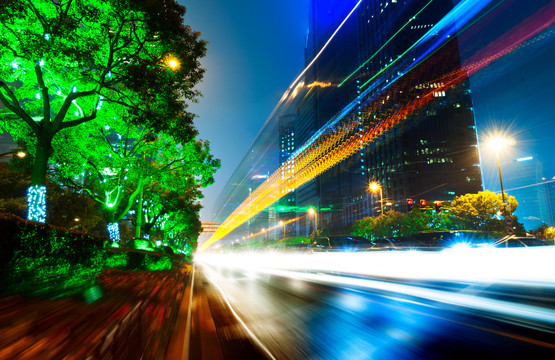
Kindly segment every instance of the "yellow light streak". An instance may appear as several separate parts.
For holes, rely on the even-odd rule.
[[[436,65],[434,61],[428,61],[419,65],[417,69],[405,74],[398,84],[389,87],[380,94],[373,94],[373,98],[360,109],[356,107],[332,128],[327,130],[301,152],[293,155],[285,164],[281,166],[262,184],[251,193],[228,217],[211,237],[198,248],[202,251],[289,193],[285,189],[296,189],[348,158],[418,110],[436,98],[435,94],[447,91],[494,61],[516,49],[525,39],[519,37],[520,44],[510,43],[502,49],[492,47],[463,66],[435,79],[426,79],[426,74],[434,73],[433,69]],[[294,170],[284,169],[289,160],[295,164]],[[436,56],[448,55],[449,50],[447,46],[443,52],[438,52]],[[287,170],[288,176],[281,176]],[[427,87],[426,84],[435,84]]]

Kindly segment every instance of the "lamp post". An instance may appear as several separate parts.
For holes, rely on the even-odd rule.
[[[498,169],[500,183],[502,199],[503,204],[505,204],[505,196],[503,186],[501,170],[500,161],[499,151],[503,149],[505,146],[514,144],[514,140],[509,138],[499,136],[491,138],[488,142],[489,147],[495,150]]]
[[[309,215],[314,216],[315,222],[315,231],[319,230],[318,229],[318,218],[317,213],[315,209],[311,207],[308,210]]]
[[[375,193],[376,192],[379,190],[380,198],[380,202],[381,214],[383,214],[383,193],[382,186],[381,186],[376,182],[372,182],[369,187],[371,192]]]
[[[282,225],[283,227],[283,239],[285,239],[286,226],[284,222],[282,220],[281,222],[280,220],[279,225]]]

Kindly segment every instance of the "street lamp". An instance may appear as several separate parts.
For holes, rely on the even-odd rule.
[[[489,138],[488,145],[490,148],[495,150],[498,168],[500,184],[503,204],[505,203],[505,197],[504,192],[501,172],[499,152],[504,149],[508,145],[514,145],[515,141],[510,138],[499,136]]]
[[[172,56],[172,57],[167,58],[166,62],[168,66],[171,70],[175,70],[179,68],[180,64],[178,59]]]
[[[319,230],[318,229],[318,220],[317,213],[315,209],[311,207],[308,210],[309,215],[314,216],[315,220],[315,231]]]
[[[383,191],[381,186],[376,182],[372,182],[369,186],[371,192],[375,193],[376,192],[379,190],[380,196],[380,200],[381,214],[383,214]]]
[[[0,158],[7,158],[12,157],[10,156],[14,154],[12,151],[8,152],[0,154]],[[20,152],[14,153],[20,158],[24,158],[26,155],[26,153],[22,151],[18,151]]]
[[[285,235],[286,229],[285,224],[282,220],[281,222],[280,220],[279,225],[282,225],[283,227],[283,239],[285,239]]]

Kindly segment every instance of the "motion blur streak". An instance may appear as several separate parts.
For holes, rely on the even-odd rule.
[[[306,72],[314,63],[327,47],[329,44],[347,21],[359,6],[362,2],[362,0],[360,0],[351,11],[331,36],[319,52],[314,58],[306,67],[302,72],[295,80],[295,81],[291,84],[289,89],[292,89],[295,84],[299,81]]]
[[[259,253],[226,255],[202,254],[196,259],[206,268],[217,268],[226,272],[241,270],[251,274],[270,275],[323,284],[328,284],[392,292],[452,305],[484,311],[506,317],[515,317],[528,321],[555,324],[555,310],[538,306],[517,303],[474,295],[471,287],[456,291],[451,289],[441,290],[409,283],[395,282],[391,280],[462,281],[466,283],[503,284],[521,287],[525,293],[527,287],[555,288],[555,276],[551,270],[551,260],[555,254],[555,248],[537,249],[530,248],[520,249],[509,248],[507,249],[470,249],[466,251],[421,252],[411,251],[404,252],[336,253],[293,255],[263,254]],[[387,275],[387,280],[361,278],[360,275],[383,277]]]
[[[452,47],[458,45],[450,40],[459,32],[467,29],[469,25],[479,21],[487,21],[488,17],[484,17],[477,11],[482,9],[490,14],[491,8],[485,8],[489,1],[466,0],[461,2],[435,26],[437,36],[432,36],[431,32],[426,33],[420,40],[412,45],[401,57],[396,59],[390,73],[398,74],[391,78],[383,74],[374,79],[360,95],[337,114],[302,146],[261,185],[252,192],[227,218],[207,242],[201,244],[200,251],[205,249],[294,189],[298,188],[338,164],[411,115],[435,99],[437,93],[444,92],[466,80],[468,76],[474,74],[498,59],[535,41],[535,37],[555,23],[554,9],[555,3],[551,3],[524,20],[496,40],[477,50],[463,66],[449,69],[439,78],[431,78],[427,75],[445,57],[449,56]],[[293,171],[284,172],[288,163],[295,163]],[[283,177],[282,172],[289,174]]]
[[[248,327],[245,323],[239,316],[230,303],[225,293],[218,284],[209,278],[210,282],[211,281],[221,294],[228,307],[234,316],[243,327],[256,344],[265,352],[269,359],[276,360],[276,359],[268,349],[256,336]]]
[[[334,272],[347,274],[415,280],[468,281],[483,283],[503,283],[524,286],[539,286],[555,288],[555,274],[552,270],[552,260],[555,256],[555,247],[531,247],[527,248],[487,248],[449,249],[442,251],[381,251],[293,254],[262,252],[222,254],[208,253],[197,254],[196,260],[203,264],[263,273],[278,270]]]

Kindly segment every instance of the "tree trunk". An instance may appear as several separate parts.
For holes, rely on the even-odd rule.
[[[43,223],[46,222],[46,178],[48,167],[48,161],[53,152],[51,141],[53,140],[49,137],[39,137],[37,145],[36,154],[33,165],[31,177],[31,185],[28,189],[27,195],[28,215],[28,220],[35,221]]]
[[[138,206],[137,212],[136,223],[136,231],[135,238],[140,239],[141,237],[141,229],[143,217],[143,185],[141,182],[140,186],[140,190]],[[146,232],[145,230],[145,234],[148,234],[147,230]]]
[[[110,239],[114,242],[119,243],[120,241],[120,237],[119,224],[116,222],[111,222],[113,223],[109,223],[107,227]]]

